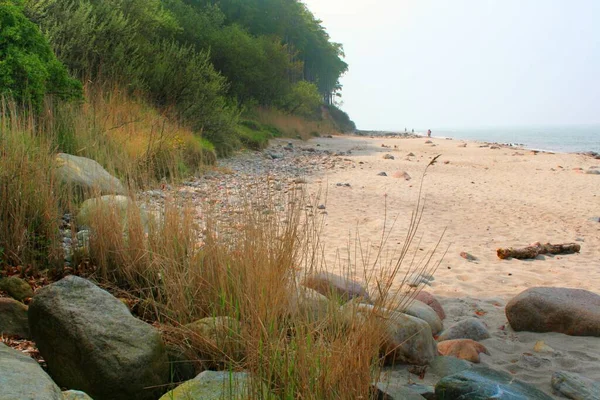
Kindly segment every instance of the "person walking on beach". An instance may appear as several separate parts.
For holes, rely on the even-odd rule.
[[[431,136],[431,131],[432,130],[428,129],[427,134],[428,138],[432,137]]]

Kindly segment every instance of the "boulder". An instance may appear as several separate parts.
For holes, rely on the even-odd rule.
[[[310,288],[329,298],[340,299],[345,302],[355,298],[360,297],[366,301],[370,301],[369,295],[364,287],[359,283],[346,277],[343,277],[332,273],[324,272],[320,272],[306,277],[303,282],[303,286]]]
[[[13,276],[1,279],[0,280],[0,289],[16,300],[21,301],[21,302],[28,298],[32,297],[34,293],[31,287],[27,282],[20,278]]]
[[[482,353],[489,355],[489,353],[485,346],[477,342],[470,339],[456,339],[454,340],[448,340],[438,343],[438,350],[441,355],[446,356],[450,356],[476,363],[480,363],[480,358],[479,354]]]
[[[562,333],[575,336],[593,336],[600,337],[600,295],[585,290],[579,289],[544,287],[535,287],[524,291],[512,299],[506,306],[506,315],[511,326],[516,331],[549,332]]]
[[[420,291],[415,297],[415,299],[420,301],[426,304],[430,307],[436,312],[440,319],[441,320],[445,320],[446,316],[445,312],[442,306],[439,302],[433,295],[426,291]]]
[[[317,321],[327,316],[333,303],[326,297],[316,291],[303,286],[299,286],[294,290],[292,289],[289,300],[289,306],[290,314],[300,316],[306,318],[308,321],[313,322]]]
[[[29,339],[28,309],[25,305],[13,299],[7,298],[0,298],[0,335],[13,336],[17,336],[24,339]]]
[[[218,317],[209,317],[201,319],[186,325],[183,328],[188,331],[188,335],[193,335],[197,339],[201,339],[202,353],[202,359],[210,363],[212,367],[221,367],[231,361],[240,362],[245,358],[245,350],[241,340],[242,328],[240,322],[232,318],[225,316]]]
[[[418,300],[413,300],[402,310],[397,310],[409,315],[421,319],[425,321],[430,325],[431,329],[433,335],[437,335],[443,329],[443,325],[441,320],[435,311],[430,307],[424,303]]]
[[[436,357],[437,353],[437,345],[433,337],[429,324],[421,319],[395,311],[378,308],[367,304],[358,304],[346,311],[345,315],[362,315],[364,319],[369,316],[375,318],[376,324],[383,328],[383,335],[380,352],[385,358],[385,364],[401,364],[426,365]]]
[[[215,371],[204,371],[192,380],[185,382],[173,390],[163,395],[159,400],[189,400],[193,399],[212,400],[220,400],[224,399],[239,400],[243,400],[248,399],[249,383],[248,384],[249,377],[247,373],[241,372],[231,372],[225,371],[221,372]]]
[[[77,224],[81,226],[93,226],[93,220],[100,215],[111,215],[111,213],[116,213],[124,229],[127,226],[130,214],[134,216],[138,213],[145,230],[148,226],[148,213],[142,208],[137,206],[133,200],[126,196],[118,195],[105,195],[98,198],[89,199],[83,202],[76,217]]]
[[[59,388],[33,358],[11,348],[0,342],[0,400],[18,400],[25,399],[48,400],[62,400],[63,396]]]
[[[518,380],[508,373],[494,370],[484,367],[475,367],[456,374],[444,377],[435,385],[435,393],[438,400],[454,400],[458,399],[481,400],[495,399],[504,400],[551,400],[552,398],[531,385]]]
[[[490,335],[486,326],[483,322],[477,318],[472,317],[460,321],[452,325],[441,333],[438,338],[438,343],[446,340],[463,339],[470,339],[476,341],[484,340],[490,338]]]
[[[600,400],[600,382],[596,382],[577,374],[564,371],[558,371],[553,374],[551,381],[552,386],[554,390],[567,398],[575,400]]]
[[[59,180],[74,191],[77,196],[84,198],[92,194],[125,194],[126,190],[118,179],[109,174],[100,164],[91,159],[61,153],[56,156],[56,162],[57,168],[56,173]]]
[[[84,392],[75,390],[71,390],[63,392],[63,399],[66,400],[93,400],[91,397]]]
[[[166,349],[158,331],[151,326],[133,317],[126,306],[116,298],[85,279],[74,276],[69,276],[38,291],[29,308],[29,322],[31,334],[47,364],[50,374],[58,384],[65,388],[82,390],[96,400],[145,399],[155,399],[160,395],[165,384],[169,382],[169,365]]]
[[[424,400],[425,398],[418,393],[397,383],[385,382],[378,382],[374,387],[374,392],[377,394],[373,397],[377,399],[388,400]]]
[[[467,361],[456,358],[455,357],[437,356],[430,362],[428,370],[439,377],[443,377],[451,375],[456,374],[465,370],[473,367],[473,364]]]

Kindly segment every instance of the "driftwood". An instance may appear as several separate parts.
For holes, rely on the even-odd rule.
[[[518,259],[532,259],[541,254],[572,254],[580,251],[580,245],[576,243],[554,244],[547,243],[542,245],[538,242],[526,247],[517,249],[513,248],[497,248],[497,256],[501,259],[505,259],[510,257]]]

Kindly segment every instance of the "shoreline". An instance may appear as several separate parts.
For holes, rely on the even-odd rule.
[[[479,139],[466,139],[449,136],[432,136],[428,138],[426,134],[421,132],[403,132],[381,131],[363,131],[359,130],[350,136],[378,138],[421,138],[430,139],[451,140],[494,145],[506,146],[511,148],[548,153],[569,154],[574,154],[587,155],[595,158],[600,159],[600,151],[592,150],[567,151],[559,150],[554,150],[533,146],[529,146],[523,143],[502,142],[490,141]]]
[[[505,307],[509,300],[530,287],[543,286],[583,289],[597,293],[600,286],[600,184],[600,175],[580,173],[593,167],[600,169],[600,161],[570,153],[537,153],[509,147],[480,147],[478,142],[427,138],[334,136],[303,141],[292,139],[275,139],[265,151],[246,151],[219,162],[221,169],[192,181],[177,190],[181,197],[196,198],[200,213],[205,204],[217,205],[224,224],[228,224],[244,196],[260,202],[261,185],[285,199],[285,194],[303,187],[307,194],[306,212],[325,218],[319,240],[323,246],[319,255],[328,271],[342,275],[346,266],[350,266],[356,280],[364,282],[365,275],[375,274],[397,256],[407,232],[407,225],[417,200],[424,169],[434,156],[441,154],[436,164],[429,168],[423,183],[426,208],[420,223],[420,233],[412,247],[408,261],[416,254],[417,264],[435,245],[445,229],[442,247],[448,250],[433,278],[423,288],[439,300],[446,312],[445,328],[468,318],[478,318],[487,328],[491,337],[480,341],[491,355],[481,355],[481,365],[507,372],[516,378],[531,384],[555,399],[550,382],[554,371],[567,371],[580,373],[596,381],[600,380],[600,346],[596,337],[576,337],[555,333],[514,332],[507,321]],[[497,247],[523,247],[535,241],[556,243],[575,242],[581,245],[580,254],[540,256],[532,260],[500,260],[496,255]],[[385,376],[396,382],[415,381],[424,384],[434,384],[439,378],[432,370],[421,380],[404,366],[385,369]],[[381,246],[382,229],[390,227],[396,221],[385,246]],[[370,293],[376,292],[372,279],[368,284]],[[373,262],[378,251],[383,255],[378,262]],[[463,258],[461,252],[469,253],[474,259]],[[286,204],[274,204],[283,210]]]

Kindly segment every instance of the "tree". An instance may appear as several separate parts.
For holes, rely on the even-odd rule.
[[[0,1],[0,94],[12,96],[19,103],[29,102],[38,110],[41,106],[44,96],[48,94],[57,96],[64,99],[72,99],[81,97],[82,90],[81,83],[69,76],[66,68],[54,55],[49,44],[36,25],[27,19],[23,12],[23,8],[20,2],[10,1]]]

